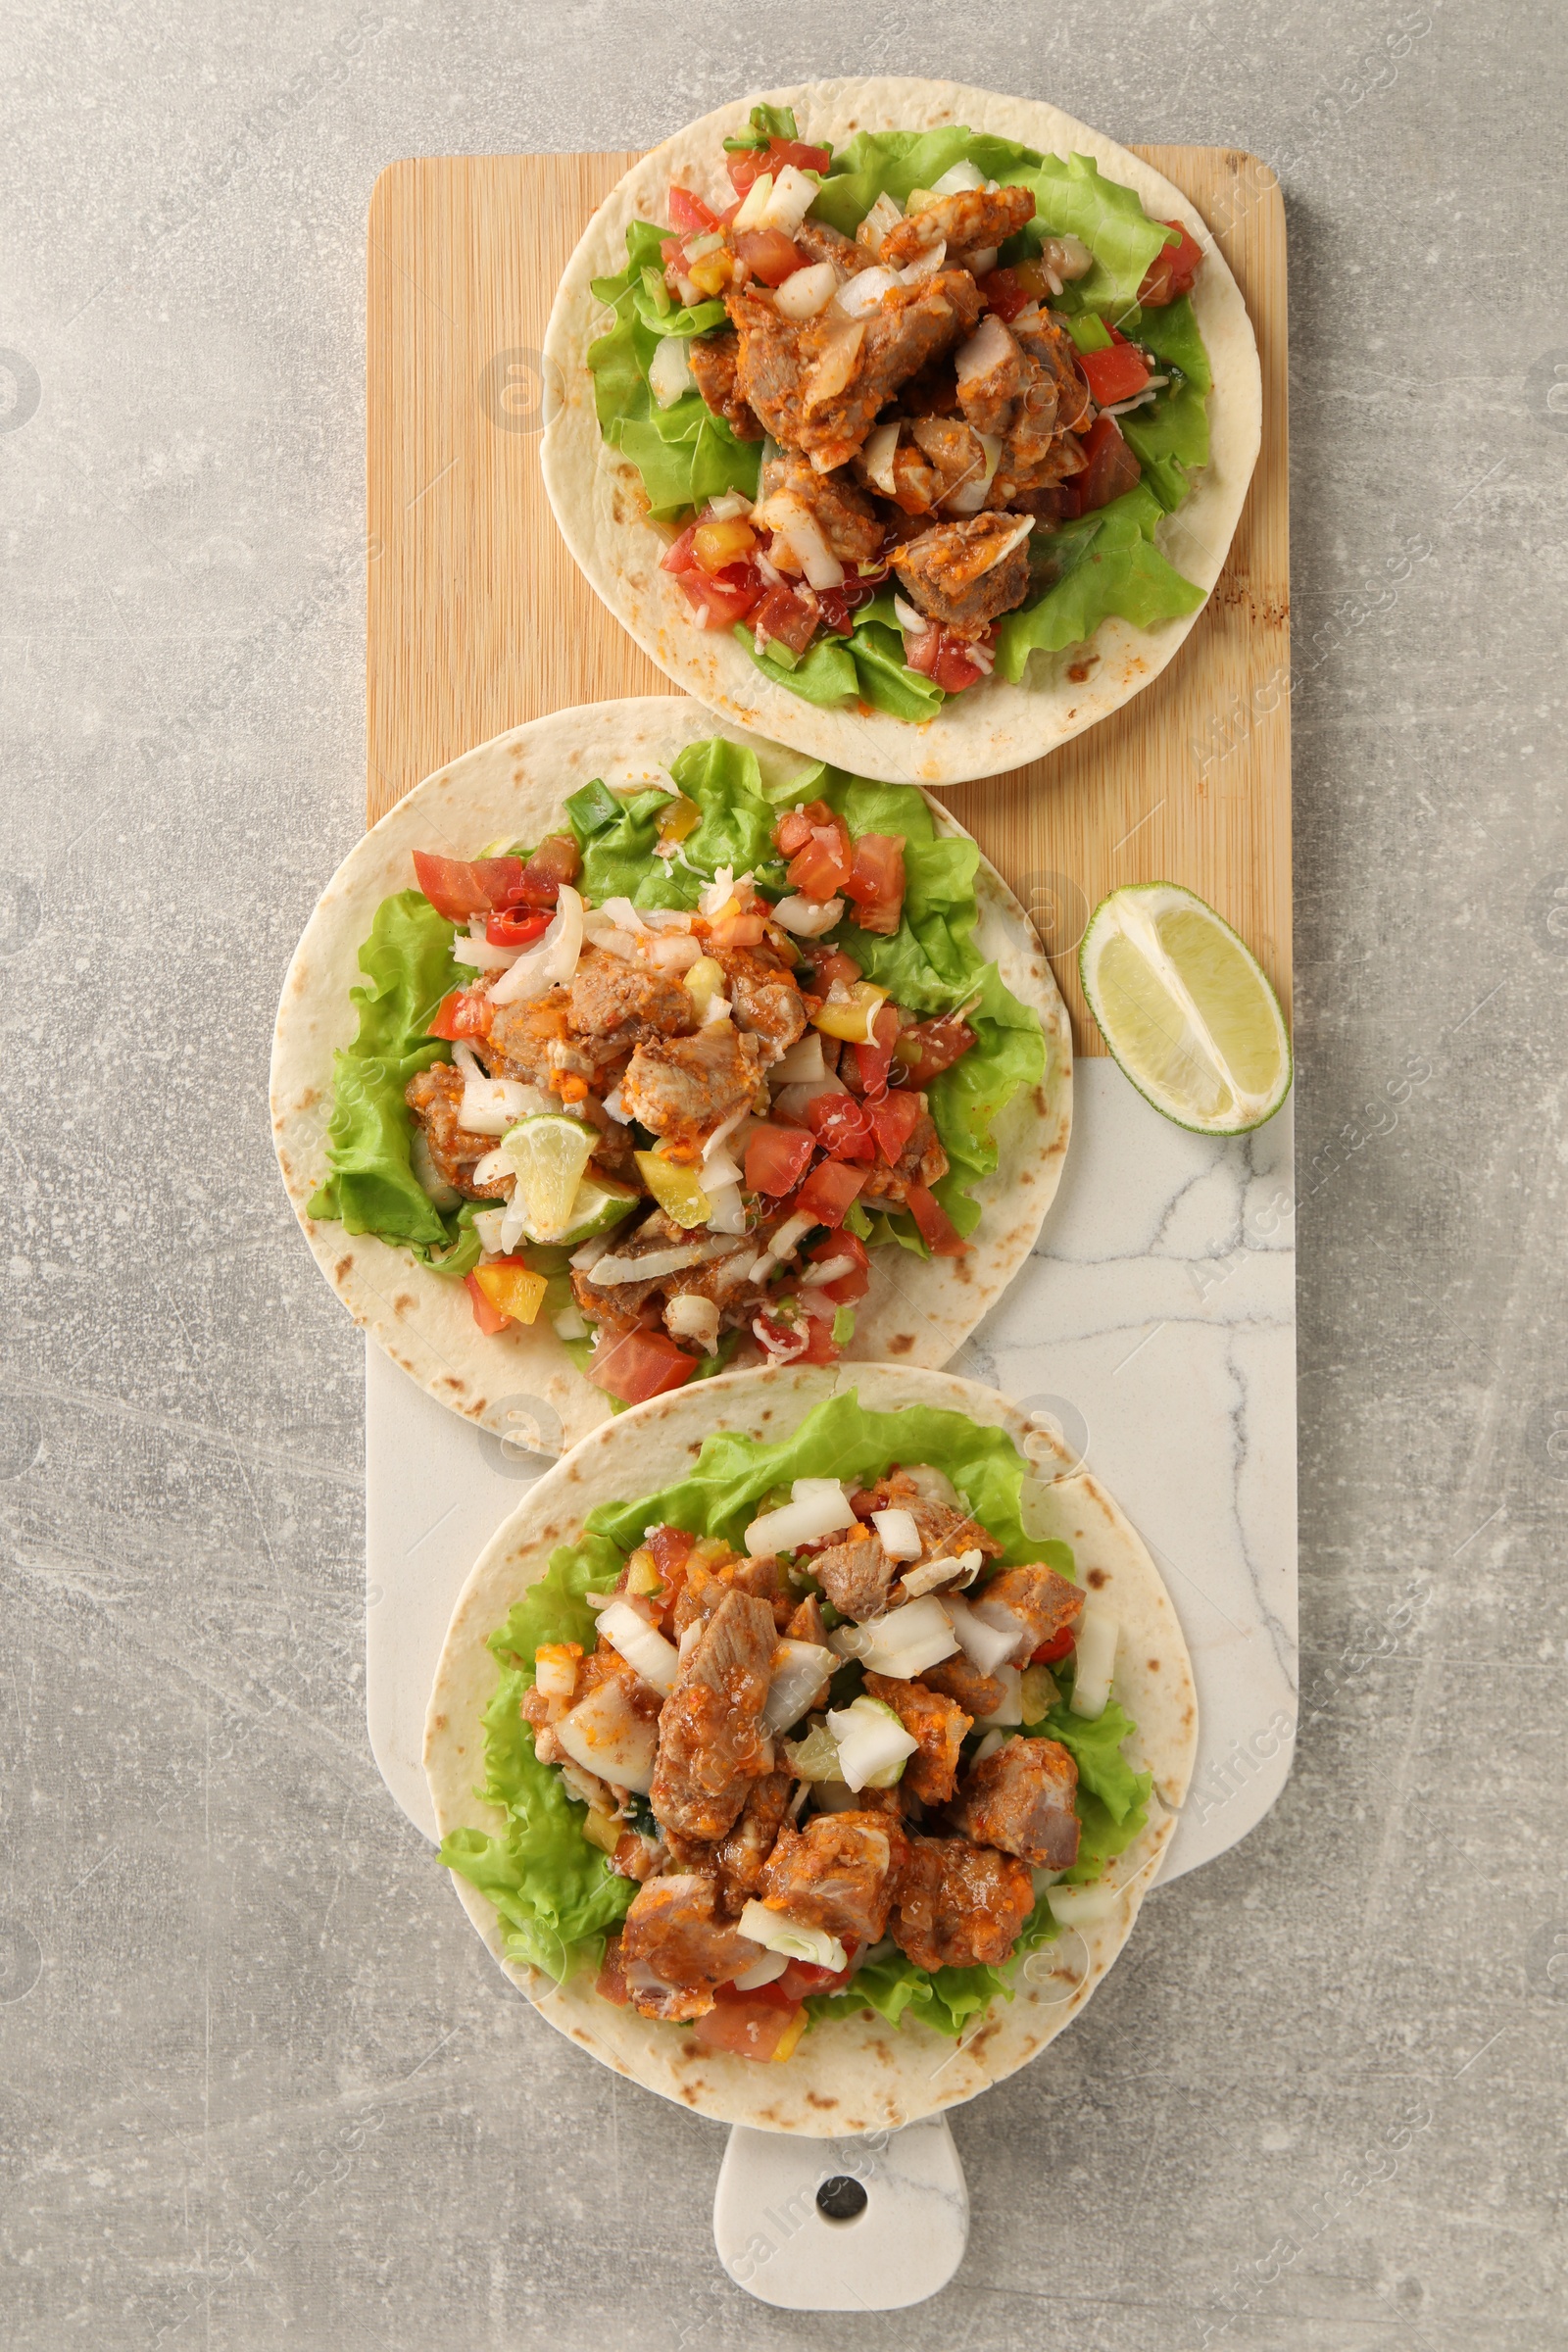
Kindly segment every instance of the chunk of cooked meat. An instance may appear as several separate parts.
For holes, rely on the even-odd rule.
[[[763,1048],[758,1039],[739,1033],[730,1021],[708,1022],[692,1037],[643,1043],[635,1050],[619,1090],[624,1108],[654,1135],[689,1149],[701,1143],[723,1120],[754,1098],[763,1063]]]
[[[907,378],[973,328],[982,301],[972,278],[965,271],[942,271],[917,286],[894,286],[866,318],[849,378],[840,390],[822,399],[813,396],[813,373],[832,346],[853,329],[833,314],[798,324],[783,318],[772,304],[750,290],[727,298],[727,309],[740,336],[739,382],[749,403],[776,440],[808,456],[816,472],[830,472],[847,464],[862,446],[881,407]]]
[[[821,1586],[830,1603],[844,1616],[861,1621],[882,1614],[888,1605],[888,1592],[898,1565],[890,1559],[879,1538],[871,1528],[861,1526],[848,1532],[845,1539],[811,1557],[809,1569]]]
[[[715,1543],[696,1547],[687,1562],[683,1581],[672,1615],[672,1631],[677,1642],[693,1623],[705,1623],[712,1616],[728,1592],[737,1592],[767,1601],[777,1622],[779,1599],[788,1599],[793,1610],[793,1597],[787,1591],[778,1561],[770,1555],[744,1557]]]
[[[867,1944],[879,1940],[884,1932],[895,1880],[906,1854],[906,1833],[892,1814],[849,1811],[811,1815],[802,1831],[782,1828],[760,1880],[761,1898],[770,1908],[842,1938]]]
[[[1036,1903],[1031,1871],[1013,1857],[974,1845],[964,1838],[932,1838],[910,1832],[908,1859],[899,1881],[889,1930],[898,1945],[919,1968],[934,1970],[947,1966],[998,1965],[1008,1957]]]
[[[882,548],[883,525],[864,493],[846,477],[820,474],[795,452],[782,451],[763,462],[760,473],[760,499],[763,503],[777,494],[789,495],[807,508],[818,525],[832,553],[843,563],[853,564],[873,559]]]
[[[875,258],[865,246],[847,236],[827,222],[816,220],[808,216],[792,233],[792,240],[813,265],[828,260],[846,276],[854,275],[876,266]]]
[[[735,1260],[741,1268],[754,1262],[755,1252],[741,1237],[726,1245],[726,1238],[683,1230],[657,1208],[630,1234],[620,1227],[604,1236],[605,1254],[632,1262],[676,1250],[692,1253],[692,1270],[719,1269]],[[573,1293],[582,1311],[613,1332],[623,1332],[641,1321],[647,1301],[663,1297],[671,1286],[688,1278],[686,1269],[644,1276],[633,1273],[617,1282],[596,1281],[597,1263],[591,1268],[572,1268]]]
[[[978,433],[969,423],[957,418],[933,416],[915,419],[909,429],[911,439],[940,478],[939,501],[948,499],[967,485],[972,491],[984,478],[987,455]]]
[[[1059,433],[1077,430],[1089,415],[1091,400],[1088,383],[1078,364],[1076,344],[1064,323],[1054,315],[1031,307],[1009,321],[1009,330],[1022,351],[1051,377],[1056,394],[1055,431]]]
[[[894,567],[911,602],[930,619],[961,632],[980,634],[999,614],[1016,608],[1027,592],[1029,580],[1027,540],[1032,518],[983,513],[970,518],[939,524],[898,551]]]
[[[655,1878],[643,1884],[627,1911],[620,1938],[621,1967],[632,2005],[645,2016],[668,2020],[690,2020],[712,2008],[714,1988],[745,1970],[756,1958],[756,1947],[718,1915],[714,1880],[694,1874]]]
[[[915,1121],[892,1168],[879,1164],[868,1172],[862,1194],[868,1198],[890,1198],[903,1201],[909,1182],[916,1181],[929,1188],[947,1174],[950,1163],[933,1120],[923,1110]]]
[[[871,1490],[874,1510],[895,1507],[909,1511],[922,1543],[922,1558],[957,1556],[967,1550],[978,1549],[985,1560],[999,1557],[1004,1546],[960,1507],[928,1496],[917,1479],[909,1473],[895,1468]]]
[[[737,387],[737,369],[739,350],[738,336],[728,327],[710,335],[693,337],[686,346],[688,364],[702,398],[710,411],[724,419],[741,441],[754,442],[764,438],[763,427]]]
[[[1081,1824],[1072,1805],[1078,1779],[1075,1761],[1066,1749],[1051,1740],[1015,1738],[967,1772],[952,1809],[954,1821],[975,1841],[1010,1852],[1033,1866],[1064,1871],[1077,1859]]]
[[[761,1041],[770,1059],[778,1057],[804,1034],[806,1009],[801,992],[783,959],[765,948],[717,949],[716,958],[725,972],[737,1029]]]
[[[983,1587],[983,1598],[1002,1602],[1018,1617],[1028,1632],[1027,1647],[1020,1653],[1025,1657],[1069,1627],[1076,1627],[1084,1607],[1085,1595],[1077,1587],[1043,1563],[1031,1563],[1002,1570]]]
[[[1000,437],[1007,432],[1023,393],[1026,365],[1023,352],[1000,317],[990,313],[957,359],[967,371],[956,384],[956,401],[966,418],[977,431]]]
[[[878,257],[884,266],[897,270],[916,261],[942,241],[953,257],[996,247],[1022,229],[1035,216],[1035,198],[1031,191],[1013,184],[994,190],[972,189],[940,198],[903,220],[881,240]]]
[[[496,1137],[479,1135],[461,1127],[461,1108],[465,1086],[463,1073],[449,1062],[435,1062],[414,1076],[405,1089],[406,1102],[423,1127],[432,1165],[441,1179],[471,1200],[500,1200],[509,1197],[513,1185],[510,1177],[481,1186],[472,1180],[476,1163],[496,1148]]]
[[[657,1819],[686,1836],[711,1840],[723,1837],[740,1813],[752,1783],[773,1768],[773,1744],[761,1722],[777,1637],[773,1611],[767,1600],[732,1589],[724,1594],[685,1660],[660,1715],[659,1742],[649,1802]]]
[[[945,355],[920,369],[901,387],[892,412],[901,417],[912,419],[924,416],[951,416],[958,415],[959,405],[954,363],[952,355]]]
[[[645,1882],[659,1872],[668,1855],[664,1839],[657,1839],[635,1831],[626,1831],[619,1837],[610,1860],[610,1868],[617,1875],[639,1883]]]
[[[984,1674],[960,1651],[933,1665],[921,1669],[920,1679],[928,1688],[952,1698],[976,1722],[984,1721],[1001,1709],[1005,1695],[1004,1686],[993,1677]]]
[[[573,1035],[627,1049],[655,1038],[687,1036],[698,1027],[699,1017],[694,999],[678,977],[656,966],[588,948],[580,958],[569,988],[568,1025]]]
[[[771,1852],[790,1800],[794,1782],[787,1772],[773,1772],[753,1784],[738,1820],[719,1845],[717,1858],[720,1905],[731,1916],[737,1916],[747,1900],[756,1894],[763,1867]]]
[[[918,1751],[907,1759],[900,1786],[923,1804],[943,1804],[954,1794],[960,1745],[973,1721],[953,1698],[928,1687],[922,1680],[902,1680],[867,1672],[864,1683],[866,1693],[892,1707],[906,1731],[919,1741]]]
[[[818,1598],[812,1593],[807,1595],[794,1610],[785,1627],[786,1634],[791,1639],[822,1645],[826,1643],[826,1631]]]
[[[608,1088],[614,1063],[626,1056],[628,1042],[573,1033],[570,1019],[572,999],[569,989],[558,987],[539,1000],[494,1006],[489,1034],[477,1043],[482,1060],[493,1076],[512,1079],[543,1088],[557,1087],[564,1076],[581,1077],[591,1086]]]

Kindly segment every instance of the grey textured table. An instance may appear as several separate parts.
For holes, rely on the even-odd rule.
[[[1560,1075],[1568,936],[1562,645],[1568,351],[1562,262],[1567,36],[1547,5],[1090,7],[563,5],[272,8],[63,2],[8,22],[0,438],[7,564],[0,933],[5,991],[6,1286],[0,1406],[4,1614],[0,2339],[15,2352],[92,2346],[495,2348],[1023,2345],[1132,2352],[1560,2343],[1568,1901],[1561,1872],[1568,1437]],[[1239,142],[1280,167],[1292,220],[1304,1723],[1297,1771],[1274,1814],[1234,1854],[1162,1894],[1088,2017],[1040,2063],[955,2119],[977,2217],[957,2283],[917,2311],[856,2323],[767,2313],[720,2278],[708,2228],[722,2134],[592,2068],[510,1996],[370,1761],[362,1713],[361,1344],[300,1246],[271,1163],[264,1082],[275,987],[317,889],[358,831],[362,799],[362,232],[374,173],[402,154],[648,143],[745,85],[865,69],[939,72],[1049,97],[1120,138]]]

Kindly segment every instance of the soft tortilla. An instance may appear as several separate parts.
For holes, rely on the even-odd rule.
[[[552,311],[544,345],[555,408],[545,426],[542,462],[547,492],[566,542],[602,600],[666,674],[716,711],[811,755],[860,773],[940,786],[1000,772],[1033,761],[1126,703],[1169,663],[1201,611],[1145,631],[1113,618],[1092,640],[1098,662],[1087,683],[1067,677],[1083,649],[1034,656],[1018,687],[998,677],[976,685],[921,726],[850,707],[818,708],[766,679],[731,633],[698,630],[680,588],[658,568],[665,543],[644,518],[646,504],[636,466],[601,439],[586,354],[606,318],[589,283],[625,268],[625,231],[634,219],[662,220],[670,180],[733,200],[722,172],[722,139],[744,128],[756,98],[745,98],[708,115],[658,147],[628,172],[593,217],[566,268]],[[1180,510],[1159,527],[1159,545],[1178,570],[1208,594],[1218,579],[1244,502],[1261,439],[1261,378],[1255,341],[1239,288],[1199,213],[1171,182],[1124,148],[1051,106],[936,80],[881,77],[818,82],[767,94],[766,103],[793,106],[803,138],[844,144],[859,129],[924,128],[956,122],[1060,156],[1081,152],[1137,194],[1151,217],[1181,221],[1202,244],[1206,257],[1192,298],[1215,377],[1208,405],[1212,458]]]
[[[477,1330],[464,1285],[426,1269],[408,1250],[309,1216],[308,1202],[327,1172],[325,1140],[332,1100],[332,1052],[353,1042],[359,1016],[349,993],[362,979],[357,957],[381,899],[412,884],[415,847],[468,857],[495,839],[539,837],[557,820],[564,798],[596,775],[614,786],[660,771],[690,742],[740,734],[691,703],[652,696],[559,712],[498,737],[421,782],[354,848],[324,891],[288,970],[275,1028],[270,1087],[275,1143],[285,1183],[314,1255],[359,1324],[439,1402],[542,1453],[559,1453],[610,1415],[609,1399],[580,1376],[548,1324],[486,1338]],[[1071,1040],[1067,1017],[1045,956],[1026,914],[982,856],[978,870],[976,943],[1015,996],[1039,1014],[1047,1041],[1046,1078],[1032,1093],[1016,1097],[997,1123],[998,1169],[974,1188],[984,1213],[965,1257],[922,1262],[893,1246],[873,1251],[871,1290],[858,1310],[852,1356],[936,1366],[950,1358],[1028,1257],[1060,1176],[1071,1123]],[[788,777],[796,755],[751,739],[765,773]],[[934,821],[948,835],[963,832],[937,803]]]
[[[1105,1875],[1126,1892],[1110,1917],[1048,1943],[1025,1963],[1013,2001],[1002,2000],[958,2042],[907,2019],[896,2029],[871,2012],[813,2025],[786,2065],[770,2067],[708,2050],[689,2036],[600,1999],[586,1972],[559,1988],[541,1972],[504,1959],[498,1916],[483,1894],[454,1872],[457,1893],[498,1962],[552,2025],[624,2077],[717,2121],[829,2138],[899,2127],[967,2100],[1036,2056],[1079,2012],[1123,1946],[1175,1828],[1195,1758],[1199,1718],[1190,1659],[1170,1598],[1143,1543],[1106,1492],[1001,1395],[948,1375],[881,1365],[859,1368],[790,1368],[735,1375],[642,1405],[593,1434],[541,1479],[480,1555],[452,1617],[426,1718],[424,1763],[441,1835],[465,1827],[498,1835],[504,1818],[473,1792],[483,1774],[481,1716],[500,1676],[485,1641],[598,1503],[656,1493],[682,1475],[715,1427],[775,1441],[828,1396],[854,1387],[870,1410],[941,1407],[1006,1430],[1040,1475],[1024,1488],[1029,1533],[1072,1544],[1078,1581],[1121,1621],[1114,1692],[1139,1727],[1125,1752],[1154,1779],[1148,1826]]]

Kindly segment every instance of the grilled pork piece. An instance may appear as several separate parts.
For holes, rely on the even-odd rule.
[[[874,1509],[897,1507],[910,1512],[922,1542],[922,1557],[956,1556],[975,1548],[987,1559],[999,1557],[1003,1546],[975,1520],[955,1505],[930,1498],[915,1477],[895,1468],[872,1491]]]
[[[548,1089],[552,1074],[550,1048],[563,1046],[568,1037],[569,991],[558,987],[533,1002],[492,1005],[490,1030],[482,1042],[484,1061],[493,1075]]]
[[[850,1811],[810,1815],[802,1832],[783,1827],[759,1882],[762,1901],[786,1915],[840,1937],[869,1943],[879,1940],[885,1930],[894,1882],[906,1853],[906,1832],[890,1813]]]
[[[724,419],[741,441],[754,442],[764,438],[762,426],[737,387],[739,341],[733,329],[722,329],[714,334],[695,337],[686,344],[688,364],[701,396],[710,411]]]
[[[475,1134],[461,1127],[461,1107],[465,1085],[463,1074],[450,1063],[436,1062],[416,1074],[406,1086],[405,1100],[423,1127],[432,1164],[440,1178],[469,1199],[499,1200],[508,1197],[512,1188],[508,1179],[482,1186],[473,1182],[473,1170],[479,1159],[495,1149],[496,1139]]]
[[[1072,1805],[1077,1784],[1077,1768],[1069,1752],[1053,1740],[1016,1738],[967,1772],[952,1809],[954,1821],[975,1841],[1010,1852],[1033,1866],[1063,1871],[1077,1858],[1081,1825]]]
[[[783,1054],[804,1033],[807,1012],[802,996],[782,958],[767,948],[718,949],[716,958],[725,972],[736,1029],[760,1039],[770,1060]]]
[[[1076,347],[1066,327],[1054,316],[1032,307],[1010,321],[1010,332],[1024,354],[1050,375],[1056,393],[1055,430],[1058,434],[1078,430],[1087,419],[1092,402],[1087,382],[1077,364]]]
[[[581,956],[570,985],[568,1026],[575,1036],[594,1038],[623,1051],[653,1039],[685,1036],[697,1029],[699,1018],[694,999],[677,976],[655,966],[631,962],[612,954],[588,949]]]
[[[808,1564],[831,1604],[844,1616],[860,1621],[880,1615],[887,1608],[888,1593],[897,1566],[888,1556],[878,1536],[869,1528],[859,1527],[849,1532],[844,1541],[816,1554]]]
[[[1003,1685],[994,1678],[983,1674],[961,1651],[922,1670],[920,1678],[927,1688],[951,1697],[975,1721],[983,1721],[1003,1706],[1005,1694]]]
[[[826,1643],[826,1632],[819,1601],[813,1592],[804,1598],[788,1620],[785,1631],[789,1638],[816,1644],[820,1646]]]
[[[882,239],[878,257],[884,266],[898,270],[919,259],[941,241],[946,243],[950,258],[996,247],[1024,227],[1035,215],[1035,198],[1029,190],[1011,184],[993,191],[974,188],[942,198],[904,219]]]
[[[902,1680],[868,1672],[863,1680],[866,1693],[892,1707],[907,1732],[920,1742],[917,1751],[907,1759],[900,1787],[923,1804],[945,1803],[954,1793],[960,1746],[973,1721],[952,1697],[931,1689],[923,1680]]]
[[[771,1852],[790,1800],[793,1784],[790,1774],[775,1771],[753,1783],[738,1821],[717,1848],[720,1904],[730,1917],[738,1916],[746,1901],[756,1894],[763,1868]]]
[[[853,275],[876,266],[874,257],[867,248],[826,223],[807,217],[793,233],[793,243],[814,264],[829,260],[844,276]]]
[[[773,1611],[767,1600],[731,1589],[713,1610],[661,1712],[659,1743],[650,1799],[656,1818],[685,1836],[710,1840],[724,1837],[740,1814],[752,1783],[773,1768],[773,1743],[760,1723],[777,1637]]]
[[[985,513],[967,519],[940,524],[901,548],[895,559],[896,573],[912,603],[931,620],[971,635],[981,634],[998,615],[1013,609],[1023,600],[1028,584],[1027,537],[1032,518]]]
[[[694,1149],[727,1116],[751,1101],[757,1089],[764,1055],[758,1040],[740,1034],[728,1020],[709,1022],[692,1037],[653,1041],[636,1048],[621,1084],[621,1101],[629,1114],[658,1137]]]
[[[763,462],[760,474],[760,501],[782,493],[801,501],[817,523],[832,553],[844,564],[853,564],[875,558],[881,547],[884,527],[865,495],[847,478],[820,474],[802,458],[787,450]]]
[[[1079,1589],[1042,1562],[1003,1569],[986,1584],[978,1597],[1003,1603],[1018,1617],[1028,1634],[1027,1647],[1019,1651],[1020,1660],[1069,1627],[1075,1627],[1082,1615],[1085,1596]]]
[[[997,1965],[1007,1958],[1036,1903],[1031,1873],[1022,1862],[957,1838],[934,1838],[910,1832],[908,1859],[899,1881],[889,1931],[901,1949],[919,1967]]]
[[[693,1874],[651,1879],[641,1886],[626,1915],[620,1940],[620,1958],[630,2001],[642,2015],[667,2020],[690,2020],[713,2007],[713,1988],[746,1969],[757,1958],[757,1948],[717,1914],[715,1880]]]

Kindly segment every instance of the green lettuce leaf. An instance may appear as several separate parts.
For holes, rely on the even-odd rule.
[[[1165,512],[1173,512],[1187,497],[1189,472],[1207,465],[1209,457],[1209,430],[1205,399],[1194,384],[1179,383],[1156,393],[1154,400],[1144,408],[1127,414],[1118,420],[1125,438],[1141,462],[1145,485],[1152,489]]]
[[[749,128],[743,133],[725,139],[722,144],[726,152],[737,152],[768,147],[772,139],[797,140],[799,136],[794,110],[759,104],[751,110]]]
[[[1155,357],[1181,372],[1196,391],[1205,395],[1212,389],[1212,378],[1207,356],[1190,297],[1184,297],[1170,305],[1138,310],[1133,325],[1124,325],[1121,330],[1150,350]]]
[[[998,629],[997,669],[1014,683],[1021,679],[1032,651],[1055,652],[1086,641],[1107,616],[1117,615],[1144,629],[1198,610],[1204,593],[1179,575],[1153,543],[1153,531],[1164,510],[1152,490],[1144,483],[1062,532],[1043,534],[1030,562],[1049,564],[1063,549],[1069,565],[1039,600],[1003,617]]]
[[[413,1122],[403,1095],[410,1078],[432,1062],[451,1058],[451,1046],[428,1036],[428,1025],[444,997],[469,977],[450,954],[457,926],[439,915],[421,892],[410,889],[382,902],[358,959],[368,983],[349,992],[361,1014],[355,1042],[333,1056],[333,1107],[327,1133],[328,1176],[308,1204],[311,1216],[341,1222],[349,1233],[370,1233],[409,1246],[432,1264],[460,1239],[461,1211],[437,1211],[409,1164]],[[471,1236],[470,1265],[477,1254],[477,1237]]]

